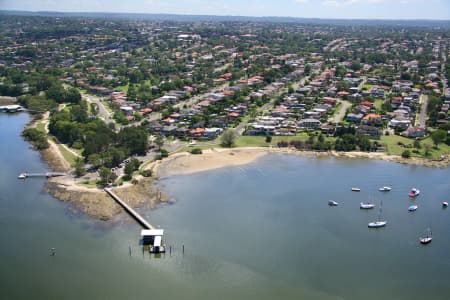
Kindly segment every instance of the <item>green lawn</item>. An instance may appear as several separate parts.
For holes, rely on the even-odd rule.
[[[382,105],[384,101],[383,99],[376,99],[374,102],[374,108],[375,106],[376,110],[381,111],[382,109]]]
[[[45,124],[43,122],[39,122],[36,127],[36,129],[44,133],[45,133]]]
[[[439,145],[438,149],[435,149],[432,141],[429,137],[424,139],[420,141],[422,148],[418,150],[421,153],[413,153],[412,151],[416,149],[413,146],[414,140],[396,135],[391,135],[387,136],[381,136],[381,142],[387,146],[387,153],[391,155],[401,155],[403,151],[408,150],[410,151],[412,156],[421,157],[425,157],[424,153],[425,151],[425,145],[430,145],[430,154],[429,158],[436,159],[440,158],[442,154],[443,155],[450,153],[450,146],[443,144]],[[398,145],[399,142],[403,143],[406,146]]]
[[[427,138],[421,141],[422,145],[428,145],[432,146],[431,152],[432,158],[440,158],[442,155],[446,155],[450,153],[450,146],[443,143],[438,145],[438,149],[434,149],[434,145],[430,137]],[[423,149],[420,150],[424,151]]]
[[[68,161],[71,166],[73,166],[75,165],[75,161],[77,157],[66,149],[60,144],[58,143],[53,139],[53,140],[58,147],[60,151],[64,158]]]
[[[370,91],[371,90],[373,85],[369,84],[365,84],[362,86],[362,90],[365,90]]]
[[[88,188],[97,188],[97,183],[94,181],[87,181],[80,183],[80,185],[85,187]]]
[[[380,140],[381,144],[386,145],[387,153],[391,155],[401,155],[404,150],[409,150],[412,156],[419,157],[425,157],[424,153],[425,151],[425,145],[430,145],[430,156],[427,158],[437,159],[446,154],[450,154],[450,146],[443,144],[439,145],[438,149],[434,148],[431,138],[421,140],[422,149],[418,149],[420,153],[413,153],[414,148],[413,144],[415,140],[396,135],[391,135],[387,136],[382,136]],[[305,131],[294,136],[273,136],[270,144],[265,142],[265,136],[240,136],[236,138],[234,147],[269,147],[270,145],[277,148],[277,143],[281,141],[285,141],[289,142],[293,140],[299,140],[304,141],[308,140],[309,136]],[[202,145],[201,142],[195,147],[184,147],[178,150],[177,153],[182,152],[189,152],[194,148],[199,148],[203,150],[214,148],[222,148],[220,144],[220,139],[216,139],[217,145]],[[325,141],[329,141],[334,142],[337,138],[325,136]],[[401,142],[404,146],[398,144]]]
[[[299,140],[304,141],[308,140],[309,136],[306,132],[302,132],[294,136],[273,136],[270,144],[265,142],[265,136],[241,136],[236,139],[235,144],[238,147],[268,147],[269,145],[276,146],[279,141],[285,141],[289,142],[295,140]],[[334,141],[336,138],[324,136],[326,141],[331,140],[329,141]]]
[[[116,91],[127,92],[128,90],[128,85],[121,85],[123,86],[118,86],[113,89]]]

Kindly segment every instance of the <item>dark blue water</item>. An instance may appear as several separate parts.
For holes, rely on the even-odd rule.
[[[123,215],[114,224],[97,221],[81,214],[73,214],[70,205],[57,201],[44,191],[45,181],[37,179],[20,181],[15,178],[22,171],[42,172],[49,169],[19,136],[28,118],[27,114],[8,115],[0,114],[0,154],[2,165],[0,169],[0,275],[1,299],[223,299],[448,299],[450,292],[450,210],[441,209],[441,201],[450,200],[450,168],[436,169],[376,161],[332,159],[311,159],[285,155],[269,155],[249,165],[163,179],[159,183],[177,203],[154,210],[140,209],[151,222],[164,228],[167,234],[166,241],[175,250],[159,258],[143,253],[139,243],[139,227]],[[370,200],[378,204],[383,203],[382,215],[388,222],[387,227],[377,230],[367,229],[367,223],[377,218],[378,210],[360,211],[358,202]],[[422,247],[417,240],[428,227],[433,229],[433,243]],[[413,187],[421,188],[422,194],[415,200],[410,200],[406,194]],[[386,185],[394,187],[390,193],[377,192],[378,187]],[[330,198],[340,203],[339,207],[328,207],[327,202]],[[411,214],[406,210],[414,202],[420,208]],[[48,255],[51,247],[58,248],[55,256]],[[350,192],[351,187],[361,187],[361,193]],[[180,249],[185,244],[184,256]]]

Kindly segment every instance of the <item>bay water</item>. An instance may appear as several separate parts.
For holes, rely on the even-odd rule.
[[[139,241],[140,227],[124,213],[109,222],[97,221],[77,211],[69,204],[58,201],[45,191],[45,179],[18,180],[17,175],[22,172],[46,172],[50,169],[19,135],[29,118],[27,114],[0,114],[0,295],[0,299],[287,299],[448,299],[450,295],[450,210],[441,208],[441,202],[450,200],[450,168],[433,168],[405,165],[381,161],[326,158],[314,159],[288,155],[267,155],[248,165],[160,179],[158,184],[175,203],[162,205],[154,210],[143,207],[138,209],[151,223],[165,229],[167,245],[173,250],[157,257],[144,252]],[[382,204],[381,216],[389,222],[385,228],[369,229],[366,224],[377,219]],[[417,241],[429,226],[433,232],[433,242],[425,247]],[[378,205],[373,211],[359,210],[359,203],[369,201]],[[412,201],[407,194],[412,187],[420,188],[422,194]],[[392,185],[392,192],[379,192],[378,187]],[[413,204],[420,206],[416,212],[408,212],[407,207]],[[328,199],[339,202],[338,207],[328,207]],[[362,188],[360,193],[351,192],[351,187]],[[50,256],[51,247],[56,248],[56,255]]]

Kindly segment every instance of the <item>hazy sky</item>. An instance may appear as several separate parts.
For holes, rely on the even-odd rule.
[[[7,10],[47,11],[98,12],[119,12],[152,13],[197,14],[228,15],[255,16],[287,16],[313,18],[354,18],[399,19],[450,19],[450,0],[0,0],[0,9]]]

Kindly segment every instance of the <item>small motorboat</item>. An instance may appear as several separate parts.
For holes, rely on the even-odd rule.
[[[414,188],[409,192],[409,196],[411,197],[415,197],[419,195],[420,194],[420,190],[416,188]]]
[[[408,211],[412,212],[417,210],[418,209],[418,205],[412,205],[408,207]]]
[[[449,202],[444,202],[446,201],[442,202],[442,206],[443,208],[447,208],[449,204],[447,203]]]
[[[379,188],[379,191],[386,192],[384,191],[388,192],[386,191],[391,191],[392,188],[388,186],[384,186],[384,187]]]
[[[365,203],[361,202],[360,205],[360,209],[373,209],[375,206],[375,204],[369,203]]]
[[[331,206],[338,206],[338,202],[331,200],[329,202],[328,200],[328,205]]]
[[[27,178],[27,174],[25,173],[21,173],[18,177],[18,179],[26,179]]]
[[[355,192],[359,192],[362,190],[359,188],[353,187],[352,189],[351,187],[351,191]]]
[[[386,226],[387,222],[388,221],[374,221],[376,222],[372,222],[368,223],[368,227],[371,228],[378,228]]]
[[[428,227],[427,234],[424,236],[419,238],[420,243],[423,244],[429,244],[432,240],[432,233],[430,229]]]

